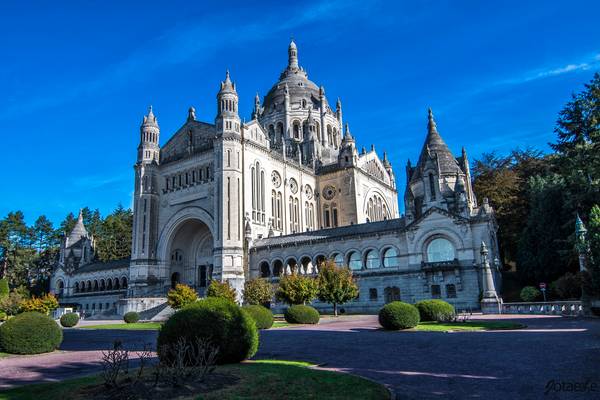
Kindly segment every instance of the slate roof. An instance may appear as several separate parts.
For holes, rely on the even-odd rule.
[[[130,262],[130,258],[123,258],[125,259],[116,260],[105,262],[99,262],[101,261],[91,263],[81,267],[76,270],[76,273],[82,273],[103,271],[122,268],[128,269]]]
[[[424,166],[430,157],[437,156],[440,173],[444,175],[449,174],[463,173],[456,159],[443,139],[437,130],[437,126],[430,108],[429,113],[428,134],[423,145],[419,159],[419,160],[410,179],[411,182],[421,179]]]
[[[313,241],[319,241],[343,237],[381,233],[388,231],[401,230],[405,228],[405,222],[404,218],[399,218],[382,221],[359,224],[327,229],[323,229],[281,236],[276,236],[268,238],[263,238],[255,241],[252,247],[281,246],[288,245],[294,243],[299,243]]]

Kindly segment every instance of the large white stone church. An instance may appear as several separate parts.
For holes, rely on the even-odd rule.
[[[164,304],[167,291],[178,282],[193,286],[202,296],[211,280],[227,281],[241,292],[245,280],[259,276],[277,282],[282,273],[316,274],[321,261],[330,258],[354,271],[361,289],[359,298],[343,307],[350,311],[377,311],[384,303],[397,299],[412,302],[427,298],[442,298],[461,308],[477,309],[485,285],[481,267],[486,258],[498,270],[497,228],[493,211],[485,200],[479,205],[472,190],[469,163],[465,150],[456,158],[440,136],[430,109],[425,142],[415,167],[408,163],[404,202],[405,215],[400,217],[394,171],[384,152],[381,158],[373,148],[359,150],[348,125],[344,123],[341,102],[329,103],[323,87],[313,83],[299,63],[297,45],[292,41],[288,48],[288,64],[261,102],[257,93],[250,122],[241,122],[236,87],[228,72],[217,93],[215,122],[197,121],[194,108],[190,107],[185,123],[160,147],[160,128],[152,107],[143,119],[135,167],[134,222],[131,259],[104,263],[94,261],[93,243],[80,218],[74,230],[62,242],[60,260],[52,278],[52,290],[60,295],[61,302],[91,313],[123,313],[130,310],[146,311]],[[482,241],[487,244],[490,254],[479,254]]]

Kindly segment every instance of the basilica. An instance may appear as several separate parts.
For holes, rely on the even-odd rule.
[[[462,309],[479,309],[482,294],[490,289],[485,264],[498,286],[499,268],[494,212],[485,199],[479,204],[471,186],[469,161],[465,150],[456,158],[439,134],[433,114],[429,109],[425,139],[416,165],[407,162],[403,216],[399,211],[395,173],[385,153],[358,148],[354,134],[344,120],[341,101],[329,102],[324,87],[314,83],[299,62],[297,45],[292,41],[288,48],[288,61],[277,81],[262,99],[257,93],[250,121],[241,122],[236,87],[228,71],[217,92],[215,121],[198,121],[192,106],[184,123],[161,147],[159,122],[151,107],[140,127],[135,169],[133,241],[131,259],[103,263],[95,261],[93,242],[80,217],[73,231],[63,239],[60,257],[51,281],[52,291],[60,295],[61,304],[69,304],[92,314],[121,314],[132,310],[147,312],[164,307],[167,292],[179,282],[195,288],[202,297],[211,280],[228,281],[240,294],[246,280],[260,276],[276,283],[283,274],[317,274],[320,263],[328,258],[352,269],[361,289],[358,298],[344,306],[347,311],[366,312],[377,311],[384,303],[398,299],[409,302],[430,298],[442,298]],[[327,309],[327,305],[316,303],[317,308]]]

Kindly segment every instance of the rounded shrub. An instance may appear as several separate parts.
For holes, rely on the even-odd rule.
[[[175,313],[164,323],[159,332],[157,343],[158,354],[161,360],[169,361],[171,350],[182,338],[188,344],[193,346],[199,339],[208,340],[213,345],[218,347],[216,362],[218,364],[237,363],[253,356],[258,348],[258,330],[255,322],[249,314],[243,311],[241,307],[227,299],[215,297],[210,297],[186,306]]]
[[[520,293],[520,298],[525,302],[532,302],[536,300],[541,294],[541,292],[536,288],[532,286],[526,286],[524,287],[523,287]]]
[[[65,313],[67,314],[63,314],[60,318],[60,323],[63,327],[67,327],[68,328],[76,326],[79,321],[79,316],[75,313]]]
[[[420,301],[415,304],[419,312],[420,317],[420,321],[447,321],[451,319],[454,315],[455,311],[454,307],[450,304],[442,300],[433,299],[427,300]]]
[[[272,312],[268,309],[260,305],[247,305],[242,308],[250,315],[255,322],[258,329],[268,329],[272,327],[274,322],[273,316]]]
[[[123,319],[126,323],[135,323],[139,321],[140,319],[140,314],[134,311],[131,311],[124,314]]]
[[[384,306],[379,312],[379,322],[384,329],[389,330],[396,330],[412,328],[418,325],[420,321],[419,312],[417,308],[414,305],[398,301],[394,301]]]
[[[295,324],[318,324],[320,317],[319,312],[314,308],[310,306],[304,305],[292,305],[286,309],[284,315],[285,319],[288,323]]]
[[[63,339],[62,330],[55,321],[46,315],[36,312],[25,312],[10,319],[6,322],[0,325],[0,347],[3,351],[14,354],[36,354],[50,352],[58,348]]]

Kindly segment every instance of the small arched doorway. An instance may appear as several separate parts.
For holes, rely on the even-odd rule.
[[[178,272],[173,272],[171,276],[171,289],[175,289],[176,285],[180,283],[180,273]]]

